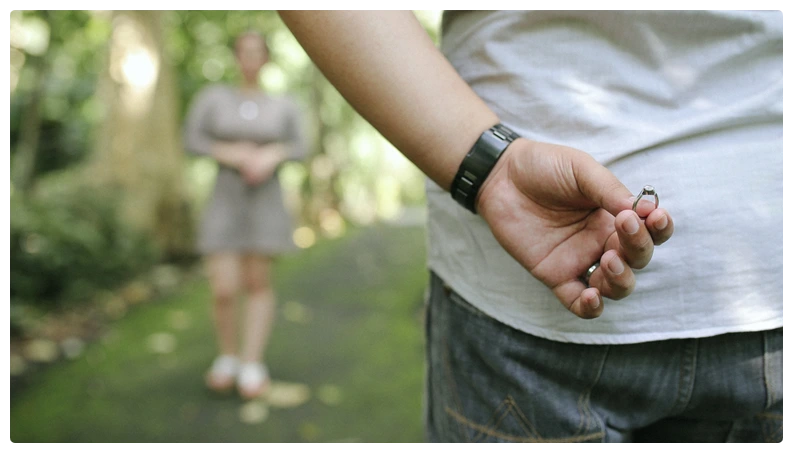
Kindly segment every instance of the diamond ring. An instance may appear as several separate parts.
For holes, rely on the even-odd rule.
[[[636,196],[636,200],[634,201],[632,209],[635,211],[638,203],[641,198],[646,195],[649,196],[654,196],[655,200],[655,208],[657,208],[659,204],[659,199],[658,195],[656,191],[652,185],[645,185],[642,189],[640,193]]]

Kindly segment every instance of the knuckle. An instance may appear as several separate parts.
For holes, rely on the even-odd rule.
[[[651,256],[654,248],[654,244],[652,239],[649,236],[641,239],[630,245],[630,254],[635,257],[638,258],[645,256]]]
[[[608,293],[608,297],[615,300],[619,300],[623,299],[627,297],[632,293],[635,288],[635,279],[631,279],[628,281],[623,280],[612,282],[610,283],[608,291],[604,291],[604,293]]]

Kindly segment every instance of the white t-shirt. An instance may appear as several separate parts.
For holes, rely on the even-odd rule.
[[[657,188],[661,204],[675,219],[675,235],[656,250],[649,266],[636,272],[637,285],[632,295],[620,301],[606,300],[602,317],[583,321],[565,309],[548,288],[535,279],[500,247],[482,218],[470,213],[430,180],[427,184],[429,267],[466,300],[493,318],[529,334],[563,342],[617,344],[771,329],[782,326],[782,20],[781,12],[575,12],[470,12],[446,17],[441,49],[459,73],[499,116],[503,123],[529,139],[574,147],[587,152],[612,171],[634,193],[648,184]]]

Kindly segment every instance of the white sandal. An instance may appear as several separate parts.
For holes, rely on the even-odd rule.
[[[206,376],[206,385],[211,389],[215,391],[222,392],[229,391],[234,385],[235,379],[238,375],[240,367],[239,361],[235,356],[227,355],[221,355],[216,358]]]
[[[240,396],[246,399],[254,399],[264,394],[269,390],[270,384],[270,379],[267,367],[264,364],[256,362],[250,362],[241,364],[237,378],[237,385]]]

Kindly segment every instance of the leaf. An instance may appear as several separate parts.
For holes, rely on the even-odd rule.
[[[269,404],[274,407],[283,408],[293,408],[304,404],[310,399],[311,395],[310,389],[307,385],[299,383],[277,382],[272,383],[271,389],[267,398]]]
[[[269,415],[269,410],[265,402],[255,400],[247,403],[241,406],[239,412],[239,417],[241,422],[247,424],[259,424],[265,422]]]

